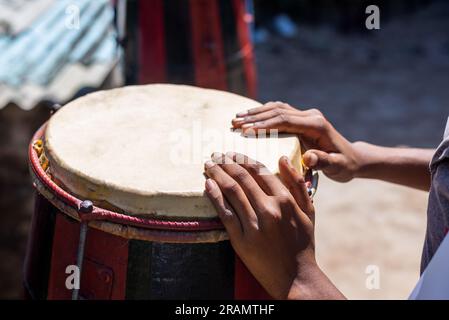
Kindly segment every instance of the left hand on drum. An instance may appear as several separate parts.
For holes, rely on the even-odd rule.
[[[279,161],[280,179],[269,172],[265,166],[241,154],[229,153],[225,154],[214,154],[211,161],[206,162],[205,169],[208,178],[206,182],[206,193],[214,205],[230,237],[231,242],[235,250],[247,267],[269,294],[278,299],[327,298],[342,298],[341,294],[330,282],[318,266],[315,259],[314,236],[314,208],[308,195],[304,179],[292,165],[287,157],[282,157]]]

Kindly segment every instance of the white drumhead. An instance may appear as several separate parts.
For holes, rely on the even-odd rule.
[[[83,199],[90,199],[99,205],[120,210],[131,215],[151,215],[173,217],[189,217],[204,218],[217,216],[215,211],[204,193],[204,162],[209,159],[212,152],[238,151],[266,164],[271,171],[277,172],[279,156],[288,155],[299,168],[300,151],[298,137],[290,135],[281,135],[277,138],[248,138],[230,130],[231,120],[237,112],[259,106],[258,102],[231,93],[188,86],[155,84],[143,86],[133,86],[90,94],[67,104],[51,118],[46,129],[45,150],[50,162],[50,173],[68,191]]]

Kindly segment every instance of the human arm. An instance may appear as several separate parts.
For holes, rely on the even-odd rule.
[[[356,177],[377,179],[416,188],[428,191],[430,186],[430,179],[429,164],[434,151],[429,149],[397,148],[389,148],[372,145],[365,142],[350,142],[340,134],[318,109],[299,110],[285,103],[279,102],[270,102],[260,107],[248,110],[238,114],[236,118],[232,120],[233,127],[242,129],[245,134],[257,133],[261,129],[269,130],[276,129],[281,132],[298,134],[307,150],[303,156],[304,164],[310,168],[320,170],[326,175],[335,181],[346,182]]]

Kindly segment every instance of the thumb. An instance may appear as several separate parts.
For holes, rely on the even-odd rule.
[[[279,163],[279,172],[281,180],[288,189],[292,195],[298,205],[305,214],[313,221],[314,209],[312,203],[307,191],[304,178],[291,163],[286,156],[280,158]]]
[[[325,175],[336,181],[341,182],[346,182],[352,179],[351,173],[351,169],[349,168],[347,158],[343,154],[339,153],[328,153],[318,150],[308,150],[303,156],[303,162],[305,166],[311,169],[317,170],[321,170]]]
[[[321,170],[325,169],[334,164],[334,159],[328,153],[318,150],[309,150],[303,154],[303,161],[306,167],[317,170]]]
[[[338,153],[328,153],[323,151],[317,150],[309,150],[303,154],[303,161],[306,167],[317,170],[321,170],[328,173],[332,173],[336,170],[338,171],[345,167],[345,158],[342,154]]]

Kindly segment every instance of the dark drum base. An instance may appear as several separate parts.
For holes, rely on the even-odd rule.
[[[88,227],[81,278],[79,299],[260,299],[269,297],[236,256],[229,242],[225,241],[213,243],[166,243],[127,239],[93,228]],[[36,204],[26,259],[24,284],[27,296],[33,299],[72,299],[72,290],[66,288],[66,281],[71,273],[66,273],[68,265],[76,265],[78,245],[80,233],[80,223],[58,210],[44,197],[38,193],[36,197]]]

